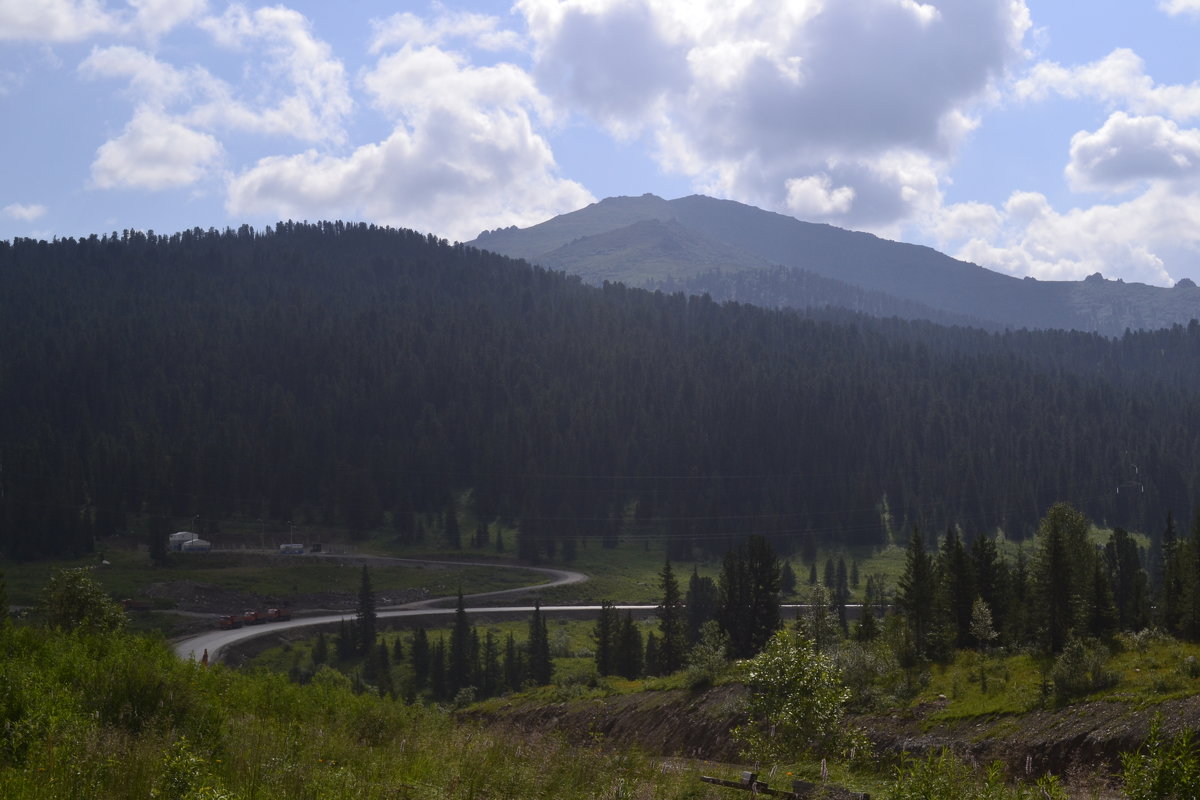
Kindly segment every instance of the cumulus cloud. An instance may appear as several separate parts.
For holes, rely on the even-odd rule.
[[[121,28],[121,21],[106,9],[103,3],[97,0],[0,0],[0,40],[24,40],[50,42],[66,42],[79,41],[98,34],[115,31]]]
[[[539,86],[553,98],[625,135],[648,132],[654,138],[663,167],[691,176],[699,188],[778,210],[808,209],[811,216],[852,225],[886,226],[938,203],[938,181],[954,151],[975,124],[973,109],[994,94],[996,84],[1024,55],[1020,45],[1031,21],[1023,0],[960,0],[933,5],[904,0],[841,0],[836,3],[732,4],[715,0],[520,0],[516,7],[529,23]]]
[[[1200,117],[1200,83],[1164,85],[1157,84],[1146,72],[1144,62],[1133,50],[1118,48],[1098,61],[1074,67],[1065,67],[1053,62],[1041,62],[1013,86],[1015,95],[1021,99],[1041,100],[1053,94],[1069,98],[1087,98],[1139,114],[1162,114],[1178,120]]]
[[[475,68],[462,55],[435,47],[407,45],[383,56],[362,81],[377,107],[391,118],[395,127],[386,140],[358,147],[347,155],[324,154],[311,150],[296,155],[266,157],[231,179],[226,205],[231,214],[307,218],[341,215],[425,230],[460,239],[471,239],[483,229],[531,224],[589,203],[594,199],[580,184],[560,178],[549,145],[535,130],[534,119],[550,107],[526,73],[510,64]]]
[[[1153,180],[1194,182],[1200,175],[1200,130],[1182,130],[1175,122],[1158,116],[1134,117],[1117,111],[1095,132],[1082,131],[1072,137],[1066,176],[1073,189],[1123,191]]]
[[[47,211],[46,206],[39,204],[28,204],[12,203],[3,208],[4,214],[10,218],[22,221],[31,222],[43,216]]]
[[[993,209],[998,227],[967,242],[956,255],[960,258],[1015,275],[1055,280],[1079,280],[1095,272],[1158,285],[1171,285],[1174,280],[1170,266],[1194,263],[1200,251],[1200,193],[1181,194],[1164,183],[1156,183],[1140,195],[1123,203],[1101,204],[1058,213],[1041,193],[1015,192],[1001,209]]]
[[[120,136],[103,144],[98,150],[91,169],[92,183],[99,188],[130,188],[158,190],[182,187],[197,182],[219,162],[223,148],[213,136],[190,128],[167,116],[148,108],[139,108]]]

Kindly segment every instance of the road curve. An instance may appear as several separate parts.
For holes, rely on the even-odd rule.
[[[235,643],[289,629],[335,623],[355,617],[353,611],[306,617],[231,630],[214,630],[177,640],[172,647],[177,656],[183,659],[200,660],[206,651],[210,662],[219,661],[224,649]],[[573,570],[482,562],[399,558],[384,556],[338,556],[313,554],[305,557],[332,559],[356,563],[383,563],[425,565],[478,566],[524,570],[549,575],[552,579],[547,583],[488,592],[465,594],[463,599],[475,601],[527,594],[558,586],[580,583],[588,579],[585,574]],[[405,604],[382,607],[377,610],[377,616],[382,619],[402,617],[439,616],[454,613],[455,608],[435,608],[439,604],[454,602],[456,596],[432,598]],[[466,609],[471,613],[494,612],[532,612],[533,606],[509,607],[474,607]],[[551,607],[557,611],[599,609],[599,605]],[[629,606],[631,610],[641,606]]]

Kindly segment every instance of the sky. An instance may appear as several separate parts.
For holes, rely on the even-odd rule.
[[[1200,272],[1200,0],[774,0],[484,0],[231,3],[218,0],[0,0],[0,239],[270,225],[279,220],[356,219],[470,241],[482,230],[533,224],[609,196],[653,193],[668,199],[698,193],[934,248],[1010,275],[1073,281],[1091,275],[1166,286]]]

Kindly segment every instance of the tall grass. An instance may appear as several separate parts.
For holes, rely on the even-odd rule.
[[[282,676],[261,673],[247,674],[175,661],[163,642],[121,633],[102,637],[87,637],[11,626],[0,631],[0,796],[8,800],[75,798],[197,800],[281,798],[301,800],[375,798],[487,798],[710,797],[690,769],[664,771],[659,763],[634,753],[573,747],[553,736],[530,735],[458,722],[437,709],[410,706],[328,684],[294,685]]]

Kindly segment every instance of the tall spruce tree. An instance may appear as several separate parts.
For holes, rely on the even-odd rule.
[[[528,670],[530,680],[536,685],[547,685],[551,682],[553,675],[553,663],[551,659],[548,632],[544,617],[540,609],[540,601],[535,601],[535,607],[529,623],[529,637],[527,645],[528,653]]]
[[[936,590],[934,570],[932,560],[926,550],[924,537],[914,525],[906,553],[904,570],[898,584],[897,606],[903,614],[913,650],[917,657],[922,658],[927,654],[934,623],[933,615]]]
[[[427,632],[423,627],[417,627],[412,634],[412,641],[409,649],[416,687],[421,690],[428,684],[431,666],[431,655]]]
[[[1036,601],[1031,611],[1042,634],[1042,644],[1051,654],[1060,652],[1073,632],[1084,634],[1093,598],[1092,588],[1094,552],[1087,539],[1089,523],[1084,515],[1066,503],[1059,503],[1051,508],[1039,527],[1036,540],[1037,551],[1033,566],[1033,588]]]
[[[698,575],[698,568],[694,566],[692,575],[690,576],[685,601],[688,641],[693,644],[699,641],[701,629],[704,623],[715,618],[719,607],[719,591],[716,583],[712,578]]]
[[[780,626],[779,563],[770,545],[764,537],[755,535],[750,537],[736,548],[728,552],[723,561],[719,585],[720,605],[718,620],[722,629],[730,639],[732,656],[736,658],[748,658],[758,653]]]
[[[618,674],[627,679],[632,680],[641,677],[643,673],[643,651],[641,634],[632,617],[632,612],[627,612],[620,625],[619,638],[619,645],[616,656],[616,670]],[[658,674],[665,674],[669,672],[665,667],[665,663],[661,658],[661,646],[658,652],[660,656],[656,665]]]
[[[454,697],[462,689],[472,684],[471,635],[472,631],[465,608],[463,595],[460,588],[457,597],[457,602],[449,647],[447,670],[447,692],[450,697]]]
[[[683,667],[686,659],[687,645],[685,611],[677,580],[674,575],[670,560],[666,559],[659,575],[662,599],[658,608],[660,639],[659,653],[660,667],[664,674],[671,674]]]
[[[601,604],[601,608],[592,633],[595,646],[594,656],[597,673],[601,676],[606,676],[612,674],[616,671],[615,660],[615,652],[620,623],[619,615],[610,601],[604,600]]]
[[[377,637],[377,623],[376,600],[371,585],[367,565],[362,565],[361,578],[356,608],[356,619],[355,630],[358,635],[357,652],[363,655],[370,654],[374,649]]]

